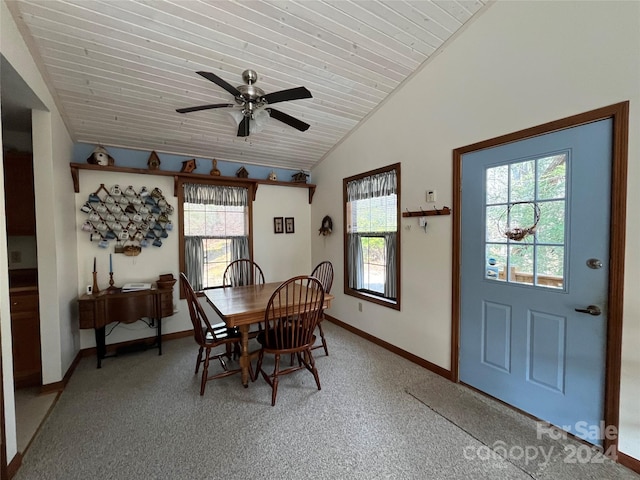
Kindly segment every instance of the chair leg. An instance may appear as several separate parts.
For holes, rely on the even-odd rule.
[[[253,383],[256,380],[257,376],[257,372],[258,371],[254,372],[251,362],[251,360],[249,357],[249,363],[248,368],[249,372],[249,377]]]
[[[206,354],[202,375],[201,383],[200,396],[204,395],[205,388],[207,380],[208,372],[210,357],[210,350],[208,347],[206,350]]]
[[[319,330],[322,344],[322,345],[324,349],[326,357],[327,356],[329,355],[328,352],[327,344],[326,342],[324,333],[322,327],[322,322],[320,321],[317,326]]]
[[[223,358],[222,359],[222,355],[218,356],[217,357],[224,371],[227,371],[228,369],[227,365]]]
[[[315,363],[311,350],[311,348],[304,351],[304,363],[306,368],[313,374],[318,390],[321,390],[321,386],[320,384],[318,372]]]
[[[275,364],[273,377],[272,384],[272,406],[275,406],[278,386],[279,379],[278,379],[280,364],[280,355],[276,353],[275,358]]]
[[[252,378],[252,382],[256,380],[258,375],[262,370],[261,370],[263,358],[263,352],[262,349],[259,353],[256,368],[255,374]]]
[[[200,363],[202,362],[202,358],[203,348],[202,345],[199,349],[199,353],[198,353],[196,365],[195,370],[195,374],[197,374],[199,369]]]

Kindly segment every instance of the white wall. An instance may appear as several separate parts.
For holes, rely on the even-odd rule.
[[[87,285],[92,284],[93,259],[96,257],[99,289],[106,289],[109,285],[109,253],[112,253],[115,286],[130,282],[154,282],[162,273],[172,273],[176,279],[179,275],[178,232],[181,227],[177,213],[177,198],[173,196],[174,186],[173,177],[88,170],[79,170],[79,193],[75,194],[74,223],[72,229],[78,257],[77,275],[79,280],[75,295],[84,293]],[[149,246],[143,249],[140,255],[132,257],[113,253],[114,240],[107,249],[99,248],[97,242],[91,242],[88,233],[79,229],[88,216],[79,210],[87,200],[89,194],[97,190],[102,183],[108,189],[117,183],[123,189],[131,184],[137,192],[143,185],[150,189],[157,187],[161,189],[168,203],[174,207],[175,212],[171,218],[174,228],[160,247]],[[309,229],[310,206],[308,202],[308,190],[304,188],[259,185],[253,206],[254,258],[264,271],[266,281],[279,281],[295,275],[310,272]],[[174,315],[163,320],[163,334],[190,330],[191,326],[185,301],[179,299],[178,289],[174,287],[174,304],[177,311]],[[150,330],[142,321],[131,324],[120,324],[107,338],[107,344],[149,337],[155,335],[155,330]],[[295,234],[273,234],[273,216],[295,217]],[[94,330],[80,330],[80,347],[84,349],[95,346]],[[208,310],[208,314],[215,315],[212,311]]]
[[[396,162],[402,162],[402,210],[426,208],[425,191],[435,189],[438,194],[437,206],[452,205],[452,150],[462,146],[618,102],[630,100],[629,185],[625,292],[619,451],[640,459],[640,429],[637,400],[640,396],[640,296],[634,294],[640,267],[640,256],[634,242],[640,235],[640,173],[639,158],[640,96],[640,2],[519,2],[501,1],[494,4],[430,62],[312,172],[318,188],[312,207],[312,222],[319,229],[321,218],[328,213],[334,220],[334,234],[329,237],[312,237],[313,262],[329,257],[337,271],[332,293],[336,296],[330,315],[444,368],[450,369],[452,217],[430,217],[426,235],[413,218],[402,219],[402,312],[365,302],[362,314],[357,311],[358,299],[343,295],[342,218],[342,178]]]
[[[310,218],[311,206],[308,201],[308,188],[282,187],[267,185],[259,185],[253,209],[254,240],[253,245],[255,261],[261,266],[267,282],[284,280],[297,275],[310,274],[312,269],[310,248]],[[295,222],[295,232],[291,234],[274,234],[273,217],[293,217]]]
[[[85,293],[86,286],[92,284],[93,259],[96,258],[98,286],[102,290],[109,286],[109,254],[112,254],[115,287],[125,283],[136,282],[155,282],[160,274],[172,273],[177,280],[179,276],[177,202],[173,195],[174,187],[173,177],[84,170],[79,170],[79,193],[75,194],[74,223],[73,232],[77,242],[78,266],[77,274],[79,279],[76,295]],[[173,206],[175,212],[171,217],[174,228],[160,247],[147,246],[138,256],[127,256],[113,253],[115,241],[109,242],[109,248],[105,249],[98,247],[98,242],[90,242],[89,233],[80,230],[80,226],[87,220],[87,215],[79,210],[91,194],[97,190],[103,183],[107,189],[117,184],[124,189],[131,184],[137,192],[143,185],[149,189],[160,188],[168,203]],[[130,324],[120,324],[107,339],[107,344],[154,336],[156,332],[141,322]],[[163,322],[163,333],[179,332],[191,328],[186,305],[179,305],[178,289],[174,287],[174,305],[179,311],[174,316],[166,318]],[[94,330],[80,330],[81,348],[95,347]]]

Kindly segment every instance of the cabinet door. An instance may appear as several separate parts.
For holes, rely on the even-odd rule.
[[[7,235],[35,236],[35,204],[33,180],[33,163],[31,154],[25,153],[8,152],[4,157],[4,172],[6,215]]]
[[[12,294],[10,298],[11,304],[11,315],[14,375],[14,382],[16,387],[36,386],[41,384],[41,350],[38,302],[38,294],[23,295],[19,294]]]

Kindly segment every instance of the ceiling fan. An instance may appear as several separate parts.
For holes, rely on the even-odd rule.
[[[301,131],[306,131],[310,125],[281,111],[271,108],[271,104],[279,102],[308,98],[312,98],[311,93],[304,87],[298,87],[266,94],[260,88],[255,86],[258,76],[256,71],[248,69],[244,71],[242,75],[243,81],[247,84],[234,87],[213,73],[201,71],[195,72],[233,94],[236,105],[240,105],[242,109],[238,114],[238,129],[237,136],[244,137],[249,136],[251,130],[250,123],[258,121],[267,114],[273,118]],[[209,109],[235,107],[233,103],[223,103],[219,104],[212,104],[176,109],[177,113],[186,113]]]

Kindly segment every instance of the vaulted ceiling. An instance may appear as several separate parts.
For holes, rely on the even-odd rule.
[[[486,0],[311,0],[291,1],[105,0],[7,0],[8,6],[45,78],[74,141],[116,146],[286,168],[309,170],[478,12],[485,8]],[[257,86],[267,93],[304,86],[314,97],[277,103],[277,109],[310,125],[304,133],[271,117],[264,131],[240,137],[227,107],[180,114],[175,109],[205,104],[234,103],[233,95],[195,71],[211,72],[235,88],[243,84],[242,71],[253,68],[258,74]]]

